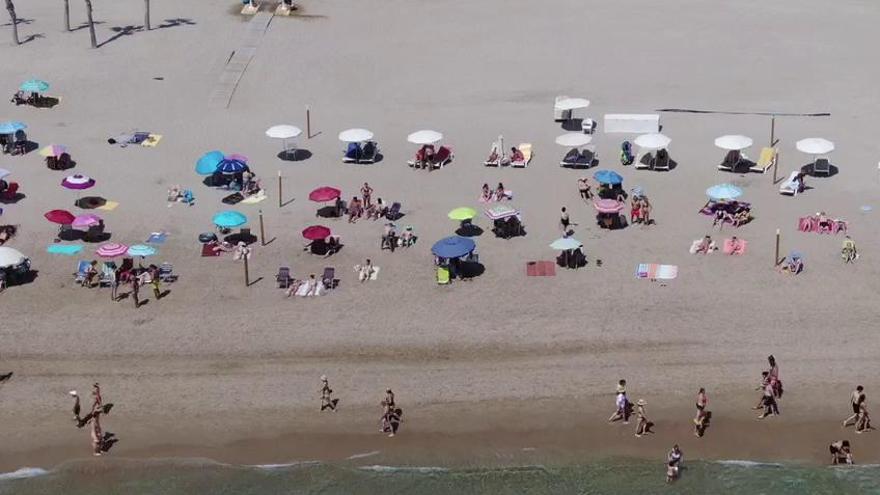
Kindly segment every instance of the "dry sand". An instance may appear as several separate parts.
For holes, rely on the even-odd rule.
[[[76,194],[58,187],[64,173],[47,170],[36,153],[2,160],[28,198],[5,207],[1,222],[21,224],[21,234],[9,244],[30,255],[40,276],[30,285],[11,288],[0,296],[0,365],[17,373],[0,391],[0,466],[13,469],[29,458],[50,463],[87,453],[87,434],[70,426],[66,391],[100,381],[116,408],[104,426],[123,438],[114,455],[176,454],[240,459],[312,455],[323,440],[357,447],[386,439],[351,440],[372,434],[383,389],[391,386],[407,409],[406,441],[429,446],[435,435],[449,435],[448,450],[467,458],[483,437],[524,437],[552,451],[580,453],[579,437],[591,453],[652,455],[687,436],[696,388],[708,388],[717,420],[706,441],[688,450],[691,457],[749,457],[821,460],[826,444],[845,435],[839,428],[853,384],[880,391],[876,330],[878,139],[877,65],[871,62],[880,7],[871,1],[744,1],[722,5],[693,1],[582,2],[464,1],[307,2],[300,18],[274,18],[228,109],[210,109],[207,98],[246,26],[225,1],[153,2],[153,20],[186,19],[175,26],[112,37],[143,18],[140,3],[95,2],[100,50],[88,49],[88,29],[61,33],[62,13],[54,1],[36,0],[18,5],[22,37],[42,35],[20,47],[4,46],[0,88],[11,94],[21,81],[35,76],[48,80],[63,103],[51,111],[6,105],[1,119],[24,120],[33,141],[68,144],[79,171],[97,178],[95,193],[121,203],[114,212],[102,212],[115,241],[138,244],[156,229],[172,232],[156,260],[173,262],[181,277],[166,298],[135,310],[129,300],[112,304],[107,290],[82,290],[72,283],[76,259],[45,254],[56,228],[41,217],[50,208],[71,208]],[[729,175],[714,169],[722,154],[711,141],[726,132],[751,135],[759,146],[769,138],[767,117],[663,114],[661,122],[678,169],[659,174],[620,167],[616,151],[624,135],[596,135],[602,168],[612,168],[649,193],[658,225],[608,232],[594,226],[592,209],[578,200],[575,181],[583,173],[558,168],[560,127],[550,119],[555,94],[589,97],[589,116],[677,107],[740,111],[831,112],[831,118],[779,118],[780,176],[809,161],[793,147],[802,137],[823,136],[836,142],[834,177],[807,180],[815,188],[796,198],[780,196],[769,175]],[[257,206],[238,206],[257,231],[257,210],[262,207],[271,244],[255,248],[251,287],[245,287],[240,263],[198,257],[197,233],[208,230],[222,194],[202,186],[192,163],[211,148],[246,154],[268,187],[270,198]],[[476,239],[486,274],[470,282],[439,288],[433,281],[430,245],[456,228],[445,212],[462,205],[477,206],[480,185],[500,181],[516,193],[512,204],[523,211],[528,236],[506,241],[487,233]],[[350,198],[365,180],[387,201],[398,201],[420,237],[417,247],[392,253],[378,251],[381,223],[329,221],[346,244],[342,252],[326,260],[301,252],[300,229],[317,221],[307,192],[320,185],[338,186]],[[735,234],[751,243],[745,257],[689,256],[687,246],[710,231],[710,221],[697,213],[707,187],[722,181],[742,186],[757,218]],[[627,377],[634,398],[647,397],[660,418],[677,425],[638,445],[627,430],[604,425],[615,382]],[[587,269],[546,278],[525,278],[525,261],[552,258],[560,206],[568,206],[591,263]],[[782,413],[769,427],[752,421],[753,387],[768,353],[778,356],[787,390]],[[431,174],[409,170],[404,163],[414,150],[404,136],[422,127],[441,130],[457,154],[452,166]],[[285,299],[272,281],[278,265],[289,265],[298,277],[336,265],[341,288],[318,300]],[[841,238],[796,232],[797,218],[821,210],[846,219],[863,255],[856,265],[842,266],[839,256]],[[386,159],[373,166],[341,165],[338,131],[358,125],[375,131]],[[312,107],[312,139],[298,140],[312,157],[294,164],[277,159],[280,144],[262,134],[273,123],[304,123],[306,104]],[[534,142],[536,157],[527,170],[485,169],[480,163],[499,132],[510,142]],[[774,232],[781,228],[783,251],[796,248],[806,255],[807,271],[799,277],[779,276],[772,268]],[[110,147],[105,139],[136,127],[165,135],[156,149]],[[315,414],[320,374],[328,374],[346,409],[332,418]],[[632,277],[638,262],[678,264],[680,277],[663,286]],[[166,208],[165,190],[171,183],[193,188],[197,205]],[[360,286],[351,267],[369,257],[382,269],[379,281]],[[871,434],[854,442],[859,460],[880,460]],[[278,209],[274,178],[282,170],[287,206]],[[243,449],[236,441],[277,436]],[[78,3],[73,5],[74,27],[85,18]],[[307,447],[284,450],[287,438]]]

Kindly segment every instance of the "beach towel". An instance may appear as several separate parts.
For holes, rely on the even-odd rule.
[[[737,239],[737,246],[734,246],[733,239],[728,238],[724,240],[723,247],[723,253],[729,255],[744,255],[747,247],[747,241],[741,239]]]
[[[526,263],[526,272],[527,276],[555,276],[556,272],[555,262],[551,261],[530,261]]]
[[[145,242],[146,243],[158,244],[162,244],[166,241],[168,234],[167,232],[152,232],[149,237]]]
[[[377,266],[373,266],[372,271],[370,275],[370,280],[373,281],[377,280],[380,269],[381,268]],[[361,280],[361,269],[362,269],[361,265],[355,265],[354,270],[358,275],[359,280]]]
[[[257,194],[249,196],[240,201],[243,204],[256,204],[268,198],[264,190],[260,190]]]
[[[202,244],[201,251],[201,257],[217,257],[222,255],[224,251],[217,251],[215,252],[211,244]]]
[[[95,208],[98,209],[108,211],[112,211],[116,209],[119,205],[119,203],[114,201],[106,200],[104,204],[100,206],[99,206]]]
[[[75,255],[81,252],[84,246],[80,245],[74,245],[52,244],[47,247],[47,252],[51,254],[57,254],[70,256]]]
[[[153,134],[148,134],[147,136],[140,144],[145,147],[156,147],[162,139],[163,135]]]
[[[678,267],[674,265],[650,264],[645,263],[637,265],[636,277],[639,278],[654,280],[669,280],[677,278],[678,271]]]
[[[244,199],[243,195],[239,192],[236,192],[225,197],[221,200],[223,204],[233,205],[237,204]]]
[[[300,285],[295,293],[296,296],[307,297],[307,293],[309,289],[309,285],[307,282]],[[319,281],[316,286],[316,288],[310,296],[319,296],[324,295],[325,291],[323,284]]]

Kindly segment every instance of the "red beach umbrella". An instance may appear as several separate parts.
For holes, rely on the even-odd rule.
[[[56,209],[57,210],[52,210],[44,214],[44,217],[49,221],[53,223],[64,225],[68,225],[72,224],[75,218],[73,214],[68,211],[64,210]]]
[[[337,199],[341,196],[341,191],[338,189],[326,186],[322,186],[312,191],[309,195],[309,199],[316,202],[325,202]]]
[[[313,225],[306,228],[302,231],[302,234],[305,239],[312,240],[319,240],[324,239],[331,235],[331,230],[324,226],[317,225]]]

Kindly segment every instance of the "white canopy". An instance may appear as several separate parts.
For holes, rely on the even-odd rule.
[[[271,138],[284,139],[294,138],[298,136],[302,133],[302,130],[295,126],[291,125],[275,125],[266,130],[266,135]]]
[[[644,134],[637,137],[634,141],[635,144],[641,148],[648,150],[654,150],[665,149],[670,144],[671,140],[669,137],[659,133],[653,133],[651,134]]]
[[[11,174],[12,173],[8,170],[0,168],[0,179],[2,179]]]
[[[714,139],[715,146],[725,150],[742,150],[748,148],[753,145],[753,140],[747,136],[739,135],[725,135]]]
[[[834,143],[823,138],[806,138],[796,142],[796,148],[803,153],[814,155],[821,155],[829,153],[835,149]]]
[[[590,104],[589,100],[582,98],[565,98],[558,100],[555,104],[555,108],[561,110],[571,110],[587,108]]]
[[[19,265],[27,259],[22,253],[10,247],[0,247],[0,268],[7,268]]]
[[[358,128],[351,128],[343,131],[339,133],[338,137],[341,142],[352,143],[368,141],[372,139],[374,135],[372,132],[366,129]]]
[[[442,133],[431,130],[422,130],[409,134],[407,138],[407,141],[414,144],[423,145],[434,144],[443,139]]]
[[[586,145],[590,143],[593,136],[585,134],[572,132],[574,133],[569,133],[558,136],[555,141],[559,145],[567,147],[578,147]]]

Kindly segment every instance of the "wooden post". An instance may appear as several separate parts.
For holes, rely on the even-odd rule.
[[[264,223],[262,211],[260,208],[259,213],[260,233],[260,237],[261,245],[264,246],[266,245],[265,240],[265,236]]]
[[[779,258],[780,250],[780,229],[776,229],[775,253],[774,262],[774,266],[778,266],[780,257]]]
[[[775,115],[771,117],[771,121],[770,142],[770,147],[774,147],[776,143],[775,142]]]
[[[312,136],[310,128],[310,106],[306,104],[306,113],[307,133],[307,139],[311,139]]]
[[[249,287],[249,272],[248,257],[249,253],[247,253],[243,256],[244,264],[244,276],[246,287]]]
[[[278,204],[279,208],[281,208],[283,203],[282,194],[282,175],[280,169],[278,172]]]

